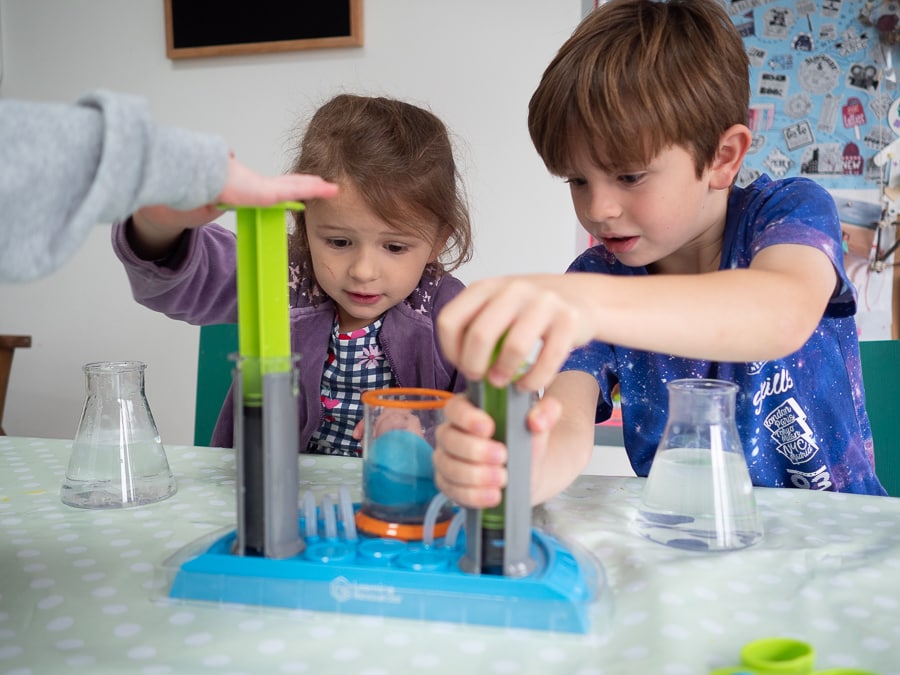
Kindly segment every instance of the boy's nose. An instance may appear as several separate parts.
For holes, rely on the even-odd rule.
[[[616,218],[621,215],[621,207],[619,203],[615,198],[611,191],[599,189],[591,189],[588,205],[587,203],[587,215],[590,220],[596,222],[601,222]]]

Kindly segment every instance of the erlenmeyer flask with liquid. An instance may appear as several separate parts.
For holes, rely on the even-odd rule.
[[[60,494],[64,504],[82,508],[115,508],[153,503],[166,498],[175,492],[176,485],[144,391],[144,363],[135,361],[89,363],[83,366],[86,379],[86,398]]]
[[[763,533],[750,478],[735,420],[736,384],[713,379],[682,379],[668,383],[669,411],[666,426],[651,467],[634,524],[638,533],[651,540],[678,548],[707,551],[720,551],[744,548],[759,541]]]

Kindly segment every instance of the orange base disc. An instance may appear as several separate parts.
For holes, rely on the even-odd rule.
[[[355,516],[355,522],[358,529],[369,535],[388,538],[399,539],[407,541],[419,541],[423,539],[424,529],[423,524],[409,524],[389,522],[374,518],[359,510]],[[451,520],[449,519],[444,521],[435,523],[433,533],[435,538],[443,537],[449,528]]]

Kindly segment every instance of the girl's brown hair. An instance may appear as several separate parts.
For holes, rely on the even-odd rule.
[[[340,94],[321,106],[310,120],[300,144],[299,153],[291,168],[291,172],[315,174],[334,182],[351,183],[377,216],[402,231],[414,233],[429,242],[445,242],[434,271],[452,270],[470,259],[472,254],[472,237],[468,209],[454,157],[448,130],[441,120],[430,112],[411,104],[388,98]],[[306,274],[313,274],[303,212],[295,212],[296,227],[291,239],[291,260],[299,263]]]
[[[573,155],[583,146],[597,166],[611,173],[646,165],[654,156],[671,145],[681,146],[692,153],[698,178],[714,159],[721,134],[735,124],[747,124],[749,103],[749,61],[742,40],[728,14],[717,0],[612,0],[586,16],[549,65],[530,101],[528,124],[533,143],[551,173],[562,176],[573,169]]]

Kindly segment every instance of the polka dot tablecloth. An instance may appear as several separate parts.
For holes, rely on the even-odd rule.
[[[72,442],[61,440],[0,437],[0,673],[20,675],[42,673],[287,673],[375,675],[425,673],[702,675],[717,667],[736,664],[741,646],[751,640],[776,634],[800,638],[815,645],[818,668],[859,667],[885,675],[900,674],[900,500],[788,490],[756,490],[766,529],[765,542],[745,551],[714,555],[680,551],[642,540],[628,529],[642,485],[642,479],[583,476],[564,494],[535,511],[535,524],[588,550],[603,564],[610,586],[611,618],[595,622],[592,634],[581,635],[250,607],[238,608],[161,600],[159,565],[174,553],[205,535],[235,526],[235,462],[232,450],[173,446],[166,449],[179,489],[173,497],[154,505],[122,510],[78,510],[61,504],[58,494]],[[357,498],[361,464],[346,458],[300,456],[302,488],[333,494],[346,483]]]

